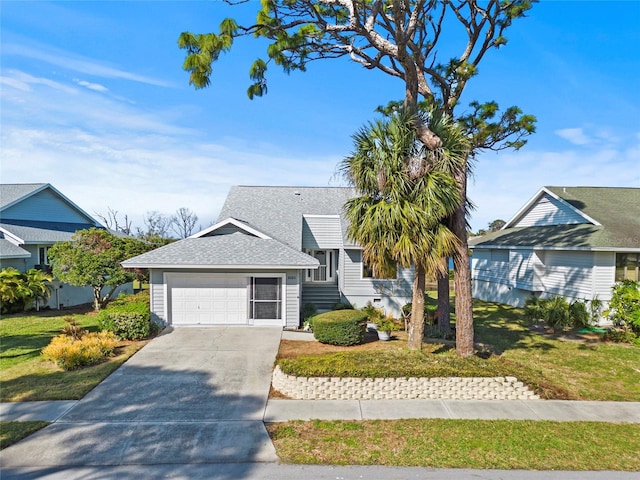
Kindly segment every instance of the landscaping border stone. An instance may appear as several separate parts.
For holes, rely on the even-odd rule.
[[[459,377],[427,378],[404,377],[398,378],[350,378],[328,377],[297,377],[283,373],[278,365],[273,371],[272,382],[273,388],[283,394],[295,399],[324,400],[361,400],[384,399],[447,399],[470,400],[538,400],[539,396],[514,377],[477,377],[463,378]]]

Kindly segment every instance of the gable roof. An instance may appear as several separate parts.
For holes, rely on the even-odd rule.
[[[46,183],[35,183],[33,184],[0,184],[0,218],[5,218],[4,212],[24,201],[45,190],[49,190],[79,214],[86,219],[87,223],[100,228],[101,224],[92,217],[50,184]]]
[[[640,250],[640,188],[606,187],[544,187],[511,219],[506,223],[502,230],[468,240],[471,247],[495,248],[526,247],[566,249],[613,250]],[[552,195],[575,212],[582,220],[579,224],[574,221],[570,224],[540,224],[532,226],[517,226],[519,222],[544,195]]]
[[[76,231],[93,227],[104,228],[101,224],[65,196],[51,185],[47,183],[34,183],[30,184],[0,184],[0,230],[10,242],[21,244],[52,244],[58,242],[71,240],[72,236]]]
[[[303,215],[340,215],[344,244],[350,244],[346,237],[346,228],[348,223],[344,217],[343,207],[345,202],[356,195],[355,189],[344,187],[298,187],[276,186],[233,186],[229,193],[220,214],[219,219],[234,218],[298,250],[302,248]]]
[[[121,262],[125,268],[178,268],[182,267],[195,268],[253,269],[284,268],[298,269],[303,268],[318,268],[319,262],[315,258],[289,247],[274,239],[258,237],[237,232],[233,234],[184,239]]]

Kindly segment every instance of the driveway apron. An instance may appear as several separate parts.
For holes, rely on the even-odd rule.
[[[276,453],[262,422],[270,386],[271,372],[282,330],[278,328],[246,327],[223,327],[189,328],[185,327],[166,332],[152,341],[79,402],[55,423],[0,453],[2,467],[42,466],[143,465],[175,463],[277,462]]]

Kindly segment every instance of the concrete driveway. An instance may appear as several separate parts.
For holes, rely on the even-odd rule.
[[[181,328],[167,332],[152,341],[97,387],[55,423],[0,453],[2,468],[23,467],[38,467],[144,465],[175,463],[183,464],[277,462],[276,453],[262,422],[270,386],[271,371],[282,332],[281,328],[235,327],[211,327],[207,328]]]

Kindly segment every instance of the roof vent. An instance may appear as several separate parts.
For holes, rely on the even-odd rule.
[[[299,196],[300,196],[300,192],[298,191],[294,191],[294,195]]]

